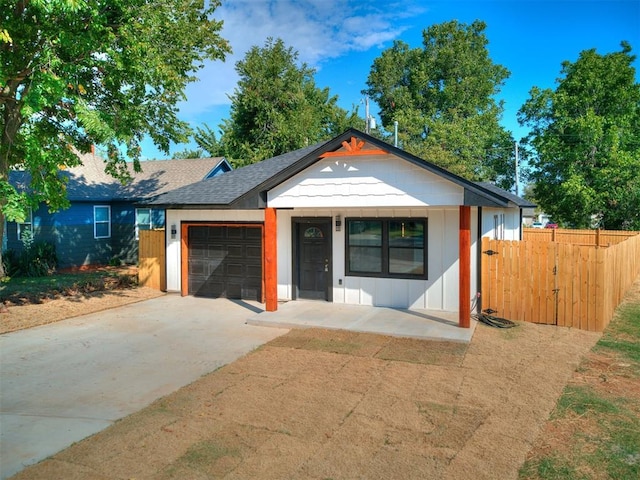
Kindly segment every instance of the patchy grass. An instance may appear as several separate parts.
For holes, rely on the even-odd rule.
[[[593,414],[618,414],[620,410],[616,400],[604,398],[588,386],[580,386],[570,385],[565,388],[562,396],[558,401],[556,408],[552,415],[552,418],[563,418],[567,416],[569,412],[573,412],[578,415]]]
[[[596,346],[596,350],[604,352],[609,352],[617,354],[621,360],[627,360],[640,365],[640,302],[637,303],[625,304],[620,308],[619,314],[621,321],[613,322]]]
[[[581,480],[600,478],[623,479],[640,478],[640,295],[636,294],[619,308],[613,321],[593,350],[577,370],[573,380],[565,389],[554,410],[544,432],[521,469],[519,478],[529,480],[550,480],[554,479]]]
[[[43,277],[12,277],[7,280],[0,282],[0,302],[16,305],[22,305],[42,302],[47,299],[58,298],[75,294],[126,288],[131,288],[137,286],[137,274],[125,268],[106,267],[98,269],[55,274]]]
[[[193,468],[197,468],[203,464],[211,464],[226,456],[236,457],[240,455],[239,449],[233,448],[229,448],[216,442],[210,441],[202,441],[191,446],[179,460]]]

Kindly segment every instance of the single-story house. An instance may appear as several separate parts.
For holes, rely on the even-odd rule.
[[[164,209],[145,207],[136,208],[136,202],[206,178],[212,178],[231,170],[230,164],[222,157],[215,158],[141,161],[142,172],[137,173],[131,172],[132,180],[124,185],[105,172],[105,162],[95,151],[80,156],[83,165],[60,171],[60,175],[68,176],[67,196],[71,204],[69,208],[58,212],[50,213],[44,204],[30,212],[24,223],[6,222],[2,244],[3,250],[22,250],[22,236],[26,229],[32,232],[34,241],[48,241],[55,245],[60,268],[98,264],[104,265],[115,259],[125,263],[135,263],[138,259],[138,231],[146,229],[163,228],[165,222]],[[11,171],[9,181],[19,189],[29,189],[30,177],[26,171]]]
[[[266,302],[266,311],[276,310],[278,301],[319,299],[331,302],[459,312],[461,325],[468,326],[471,304],[479,288],[480,238],[521,239],[521,208],[531,206],[527,201],[492,185],[472,182],[355,129],[350,129],[334,139],[297,150],[159,195],[146,205],[166,209],[166,290],[188,295],[249,299]]]

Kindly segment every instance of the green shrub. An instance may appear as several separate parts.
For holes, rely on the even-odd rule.
[[[21,237],[23,248],[18,263],[18,274],[23,276],[34,277],[46,276],[50,274],[54,271],[58,263],[55,245],[49,242],[34,242],[32,231],[24,231]]]
[[[19,257],[14,250],[7,250],[2,253],[2,261],[5,273],[8,277],[12,277],[18,275],[20,270]]]
[[[28,251],[23,252],[22,269],[25,275],[31,277],[45,276],[51,274],[57,268],[57,257],[55,247],[54,245],[48,242],[35,242]]]

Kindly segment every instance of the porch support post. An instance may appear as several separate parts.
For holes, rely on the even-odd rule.
[[[470,328],[471,307],[470,304],[471,256],[470,248],[471,246],[471,206],[459,206],[459,326],[463,328]]]
[[[276,209],[272,208],[265,208],[264,235],[264,268],[266,307],[266,311],[277,311],[277,220]]]

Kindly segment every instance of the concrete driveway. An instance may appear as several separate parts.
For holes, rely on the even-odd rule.
[[[207,299],[167,295],[161,297],[32,329],[0,335],[0,478],[4,479],[84,438],[104,429],[115,421],[139,410],[161,397],[236,359],[289,330],[246,325],[246,319],[264,310],[259,303]]]

